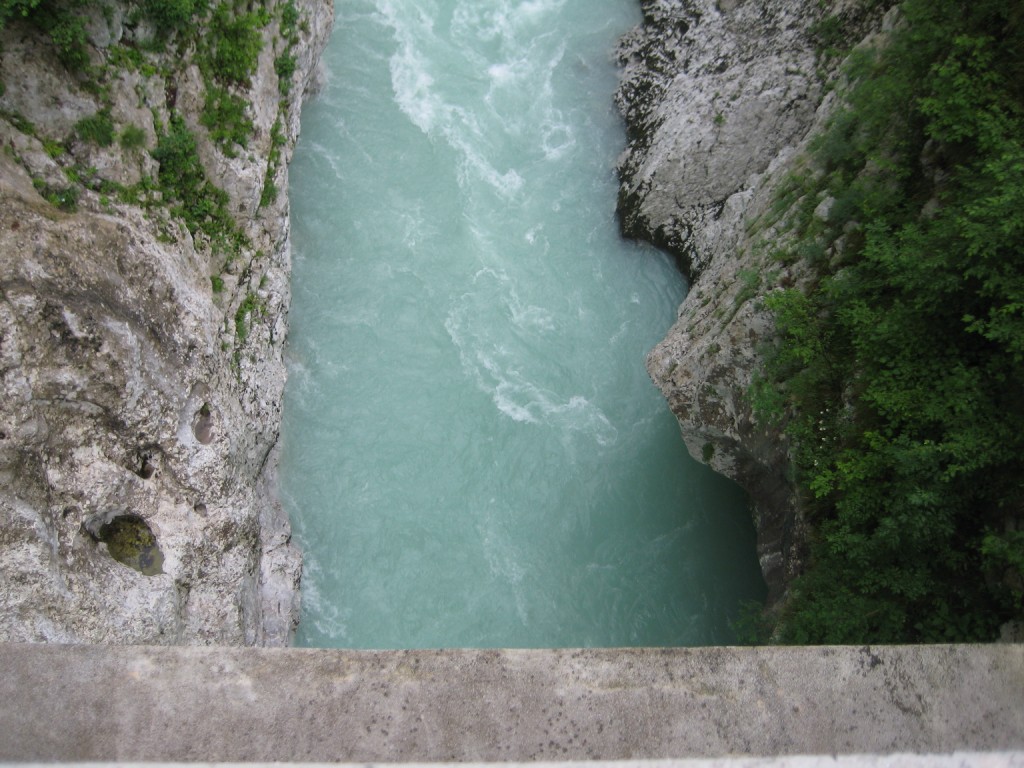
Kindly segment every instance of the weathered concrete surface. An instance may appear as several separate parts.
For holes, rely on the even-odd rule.
[[[762,758],[739,757],[660,760],[529,762],[506,762],[498,763],[464,762],[457,763],[462,768],[513,768],[527,765],[531,768],[1024,768],[1024,752],[957,752],[949,754],[844,755],[781,756]],[[237,768],[242,765],[252,768],[277,768],[280,763],[164,763],[120,762],[115,764],[127,768],[181,768],[184,764],[196,768]],[[452,763],[386,763],[394,768],[438,768]],[[295,768],[320,768],[340,765],[337,763],[290,763]],[[111,762],[76,763],[76,768],[110,768]],[[25,768],[47,765],[42,763],[20,763]],[[371,763],[362,768],[371,768]]]
[[[117,647],[0,644],[0,760],[420,761],[574,760],[830,754],[1020,750],[1024,744],[1024,645],[923,647],[369,652],[280,649]]]

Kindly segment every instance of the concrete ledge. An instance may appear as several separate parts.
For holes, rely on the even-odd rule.
[[[658,760],[497,762],[356,763],[272,762],[150,762],[134,761],[61,763],[76,768],[279,768],[374,768],[381,765],[390,768],[441,768],[448,766],[463,768],[1024,768],[1024,752],[956,752],[948,754],[826,755],[780,756],[765,758],[746,757],[690,758]],[[52,768],[53,763],[33,762],[2,763],[10,768]]]
[[[981,752],[1024,750],[1024,645],[824,648],[435,651],[377,652],[221,648],[0,645],[0,761],[289,761],[312,762],[598,760],[696,757]]]

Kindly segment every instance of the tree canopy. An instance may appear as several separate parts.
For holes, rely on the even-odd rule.
[[[1024,592],[1024,25],[1024,3],[999,0],[905,0],[901,22],[882,50],[852,55],[846,104],[813,149],[808,173],[791,181],[799,195],[791,249],[782,258],[811,254],[815,277],[810,286],[769,295],[780,335],[753,395],[760,418],[781,420],[794,445],[795,474],[814,532],[809,569],[797,582],[776,634],[782,642],[827,643],[971,641],[993,639],[1003,621],[1021,617]]]

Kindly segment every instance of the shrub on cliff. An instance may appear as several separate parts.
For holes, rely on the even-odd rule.
[[[234,14],[227,4],[221,4],[215,10],[211,19],[206,40],[209,50],[205,59],[206,67],[214,78],[225,84],[248,86],[251,74],[255,69],[263,43],[260,30],[269,21],[264,13]]]
[[[153,24],[159,37],[166,37],[184,27],[201,8],[202,3],[191,0],[144,0],[142,4],[142,11]]]
[[[247,113],[248,103],[245,99],[219,86],[208,84],[203,112],[200,119],[202,125],[209,129],[211,139],[220,146],[227,156],[234,157],[236,153],[234,148],[235,144],[245,149],[254,129],[253,122]]]
[[[263,43],[261,29],[270,21],[266,11],[237,14],[226,4],[219,4],[213,12],[198,61],[204,76],[206,93],[201,123],[210,130],[211,139],[230,157],[235,156],[237,146],[245,148],[253,131],[253,123],[248,114],[249,101],[237,91],[249,87],[251,75],[255,70]]]
[[[173,207],[173,211],[183,219],[190,232],[194,234],[201,232],[228,248],[240,246],[243,238],[227,209],[228,195],[209,181],[199,158],[195,137],[180,118],[176,116],[171,119],[168,131],[159,137],[157,145],[151,154],[160,164],[158,178],[161,190]]]
[[[768,302],[776,313],[780,342],[768,363],[759,403],[763,417],[774,406],[793,441],[797,478],[816,532],[808,572],[796,582],[778,634],[783,642],[830,643],[963,641],[992,639],[1002,622],[1021,615],[1024,596],[1024,542],[1016,529],[1024,524],[1024,296],[1024,2],[909,0],[903,6],[905,21],[879,56],[862,55],[853,63],[848,104],[813,151],[824,176],[803,182],[806,205],[831,198],[824,225],[814,225],[806,212],[796,215],[799,250],[835,248],[810,289],[777,293]]]
[[[92,4],[92,0],[0,0],[0,28],[16,20],[23,19],[47,35],[54,46],[54,50],[64,65],[72,70],[80,70],[87,66],[89,61],[86,46],[85,22],[81,15],[81,10]]]
[[[12,19],[28,17],[35,9],[39,5],[41,0],[0,0],[0,24],[5,24]]]
[[[80,119],[75,125],[75,133],[84,141],[91,142],[103,147],[112,145],[116,136],[116,130],[109,110],[104,109],[91,116]]]

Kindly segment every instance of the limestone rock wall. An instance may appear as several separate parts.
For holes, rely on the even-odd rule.
[[[797,285],[804,277],[799,263],[786,267],[771,258],[783,235],[767,224],[775,190],[800,159],[810,138],[823,127],[835,97],[822,86],[827,78],[815,49],[814,28],[827,15],[838,17],[859,36],[878,23],[854,2],[810,3],[791,0],[643,0],[644,24],[623,40],[619,51],[626,70],[617,98],[627,122],[629,144],[620,161],[620,217],[625,235],[646,239],[677,254],[692,283],[673,327],[647,358],[648,372],[667,398],[691,455],[736,481],[750,493],[758,538],[758,552],[772,603],[782,596],[788,579],[799,569],[804,537],[797,501],[787,475],[787,445],[780,432],[757,423],[746,395],[774,326],[760,299],[775,287]]]
[[[192,48],[169,50],[142,68],[112,65],[119,45],[145,35],[144,24],[129,24],[130,8],[114,5],[89,24],[90,74],[69,74],[33,27],[14,21],[0,32],[0,410],[0,640],[170,644],[286,644],[297,618],[301,555],[291,544],[289,525],[271,493],[285,372],[281,353],[287,328],[290,262],[286,165],[298,133],[299,110],[331,28],[334,8],[328,0],[296,0],[295,74],[287,97],[280,92],[274,58],[282,53],[279,0],[267,0],[262,53],[245,94],[254,128],[248,146],[228,157],[200,123],[204,86]],[[126,203],[106,181],[131,187],[159,170],[149,152],[174,109],[194,132],[205,171],[230,197],[229,209],[249,241],[229,263],[209,238],[192,236],[152,187]],[[144,133],[144,147],[96,146],[76,137],[75,125],[106,105],[118,132],[131,125]],[[139,570],[124,563],[124,541],[110,536],[124,520],[136,526],[127,547],[149,567]],[[76,190],[78,206],[57,206],[53,190]],[[260,198],[269,180],[281,191],[274,200]]]

